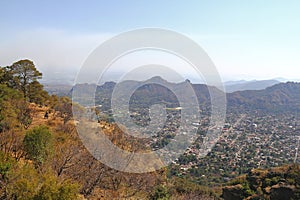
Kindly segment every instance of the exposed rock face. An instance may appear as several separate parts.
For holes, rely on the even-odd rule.
[[[271,187],[270,196],[270,200],[289,200],[294,199],[294,196],[295,186],[288,185],[284,184],[278,184]]]
[[[254,190],[259,187],[261,187],[262,182],[262,178],[265,176],[264,173],[265,172],[259,171],[251,170],[248,174],[246,179],[249,183],[250,188],[253,190]]]
[[[243,189],[242,185],[238,184],[239,185],[231,186],[227,186],[223,188],[223,192],[222,196],[224,199],[225,200],[239,200],[243,199],[243,192],[242,187]]]
[[[231,186],[227,186],[223,188],[223,192],[222,197],[226,200],[234,200],[238,199],[255,200],[265,199],[270,200],[296,200],[300,199],[300,165],[289,165],[270,169],[254,169],[249,172],[246,176],[242,176],[231,182]]]

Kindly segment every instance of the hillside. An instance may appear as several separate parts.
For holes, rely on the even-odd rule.
[[[266,88],[280,83],[280,81],[274,80],[254,80],[252,81],[238,81],[226,82],[224,83],[225,89],[227,93],[230,93],[238,91],[253,90],[261,90],[266,89]]]
[[[226,200],[239,200],[243,199],[252,200],[256,199],[285,200],[295,200],[300,199],[300,165],[289,165],[270,169],[252,169],[248,174],[239,177],[231,181],[227,186],[223,188],[223,192],[222,197]]]
[[[232,180],[231,185],[223,189],[223,196],[226,200],[238,195],[248,197],[257,194],[275,199],[280,198],[282,190],[296,197],[298,189],[298,168],[282,168],[283,172],[278,173],[271,169],[270,174],[267,169],[250,172],[244,179],[238,178],[239,182],[234,181],[236,177],[258,166],[268,168],[274,165],[279,166],[286,163],[296,162],[298,158],[299,136],[298,115],[296,115],[299,107],[299,83],[288,83],[278,84],[264,90],[227,93],[229,109],[224,127],[215,126],[211,127],[209,123],[210,97],[209,91],[219,95],[224,94],[217,88],[201,84],[192,84],[188,81],[180,83],[170,83],[156,76],[144,82],[126,81],[117,86],[111,81],[100,86],[86,84],[76,85],[70,92],[80,94],[76,100],[83,105],[78,104],[69,98],[47,94],[38,80],[43,77],[30,60],[21,60],[7,67],[0,68],[0,199],[56,199],[60,200],[71,199],[213,199],[219,199],[220,187],[228,181]],[[130,152],[143,152],[162,148],[174,139],[180,124],[180,106],[175,93],[182,95],[182,99],[187,100],[192,97],[188,91],[192,85],[201,109],[197,109],[202,115],[200,121],[187,123],[197,131],[198,137],[186,152],[167,167],[148,173],[139,174],[127,173],[110,168],[94,158],[83,144],[81,140],[91,143],[100,136],[97,132],[89,132],[88,130],[101,130],[112,143],[120,148]],[[141,125],[147,125],[149,118],[149,107],[157,102],[167,105],[167,119],[163,128],[147,139],[134,138],[126,129],[122,129],[114,122],[110,107],[111,97],[116,88],[120,91],[117,100],[124,100],[130,89],[136,88],[129,101],[131,116]],[[222,131],[223,135],[219,139],[214,147],[204,158],[201,153],[203,142],[214,129]],[[84,138],[78,136],[75,124],[86,123]],[[74,110],[82,116],[90,116],[77,121],[72,118]],[[96,92],[96,106],[92,106],[90,94]],[[30,73],[30,76],[21,76],[20,73]],[[277,111],[284,111],[279,114],[273,115]],[[261,177],[267,179],[260,183]]]
[[[227,104],[229,112],[235,112],[238,110],[248,111],[275,112],[300,112],[300,83],[292,82],[288,82],[286,83],[280,83],[261,90],[253,90],[239,91],[231,93],[227,93]],[[185,83],[170,83],[160,78],[156,77],[156,81],[161,84],[153,84],[150,79],[144,82],[132,81],[126,81],[122,83],[117,87],[123,87],[123,90],[118,90],[125,93],[118,96],[124,96],[130,88],[137,88],[133,95],[130,103],[137,105],[146,105],[148,106],[158,102],[168,103],[172,106],[178,106],[178,102],[175,95],[169,90],[181,92],[184,95],[183,91],[185,91],[184,87]],[[104,110],[109,110],[111,97],[113,91],[115,87],[116,83],[112,82],[108,82],[96,88],[96,85],[81,84],[74,87],[71,92],[76,88],[80,92],[82,97],[84,97],[87,91],[96,90],[95,99],[97,105],[101,104]],[[199,105],[206,106],[210,106],[210,97],[209,90],[214,91],[215,94],[222,94],[221,91],[214,87],[201,84],[192,84],[192,86],[198,99]],[[155,99],[151,98],[155,94]],[[71,97],[72,93],[69,94]]]
[[[94,158],[82,143],[82,139],[78,136],[75,124],[82,123],[73,119],[73,112],[72,108],[82,115],[87,114],[87,108],[73,102],[67,97],[61,97],[47,94],[38,80],[42,78],[42,74],[36,69],[34,63],[29,60],[21,60],[7,67],[0,67],[0,199],[17,200],[39,200],[43,199],[66,200],[87,199],[91,200],[120,199],[215,199],[214,192],[205,186],[200,186],[188,180],[167,177],[167,169],[163,168],[156,171],[142,174],[128,173],[110,168]],[[110,141],[118,147],[130,152],[146,151],[144,142],[126,134],[115,124],[106,119],[86,120],[91,123],[91,128],[101,129]],[[80,92],[86,91],[86,85],[82,85]],[[101,137],[101,135],[93,134],[93,138]],[[89,86],[90,91],[97,87]],[[92,136],[87,131],[86,136]]]
[[[257,110],[265,112],[285,112],[289,111],[300,112],[300,83],[290,82],[285,83],[281,83],[267,88],[263,90],[256,90],[258,91],[253,90],[236,92],[227,94],[228,106],[232,109],[237,108],[245,110],[251,111]]]

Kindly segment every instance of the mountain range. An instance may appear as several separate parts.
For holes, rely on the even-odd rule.
[[[228,109],[250,111],[256,110],[268,112],[297,111],[296,112],[300,111],[300,83],[294,82],[288,82],[286,83],[278,83],[264,89],[256,90],[251,90],[237,91],[230,93],[226,93],[227,99],[227,105]],[[159,77],[153,77],[153,78],[143,82],[139,81],[125,81],[118,85],[119,89],[123,87],[120,91],[126,95],[127,90],[131,88],[137,88],[130,101],[136,104],[140,102],[149,106],[159,101],[162,102],[166,102],[170,104],[178,105],[176,97],[172,91],[176,91],[186,94],[186,98],[190,98],[186,92],[186,82],[178,83],[171,83]],[[73,91],[75,90],[80,93],[83,100],[86,93],[87,96],[87,91],[96,90],[95,99],[96,97],[96,103],[108,108],[110,107],[110,102],[111,96],[116,86],[116,82],[107,82],[99,86],[87,84],[82,84],[74,86],[69,94],[71,96]],[[222,94],[222,91],[213,86],[208,86],[204,84],[190,84],[194,90],[200,105],[210,105],[210,96],[209,91],[213,91],[217,94]],[[119,93],[119,97],[123,95]],[[172,90],[167,89],[172,88]]]
[[[290,81],[290,80],[282,78],[273,78],[275,79],[265,80],[245,80],[227,81],[223,83],[224,89],[227,93],[230,93],[238,91],[253,90],[261,90],[279,83],[282,83]],[[66,95],[71,90],[72,86],[72,82],[74,82],[73,78],[72,81],[65,82],[65,80],[61,80],[61,76],[57,76],[56,79],[43,79],[42,84],[44,85],[44,89],[51,94],[56,94],[60,96]],[[104,84],[106,82],[104,82],[100,84]],[[111,81],[105,81],[108,82],[113,82]],[[296,82],[300,82],[300,81],[296,81]]]
[[[224,83],[225,91],[229,93],[237,91],[252,90],[261,90],[274,85],[280,83],[281,81],[274,79],[270,80],[255,80],[247,81],[243,80],[237,81],[229,81]]]

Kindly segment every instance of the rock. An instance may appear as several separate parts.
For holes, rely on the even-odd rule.
[[[288,185],[280,183],[279,184],[272,186],[270,192],[270,200],[289,200],[294,199],[294,194],[295,186]]]
[[[239,200],[243,199],[243,188],[241,184],[236,185],[232,186],[227,186],[222,189],[223,191],[222,196],[224,199],[225,200]]]

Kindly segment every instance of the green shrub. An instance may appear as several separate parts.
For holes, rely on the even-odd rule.
[[[170,195],[167,187],[163,185],[160,185],[156,187],[154,191],[150,196],[150,199],[153,200],[166,200],[170,198]]]
[[[25,150],[27,154],[27,158],[31,159],[32,160],[38,165],[42,164],[52,153],[53,147],[53,139],[52,135],[49,130],[46,126],[38,126],[26,132],[26,134],[23,141],[24,149]]]

